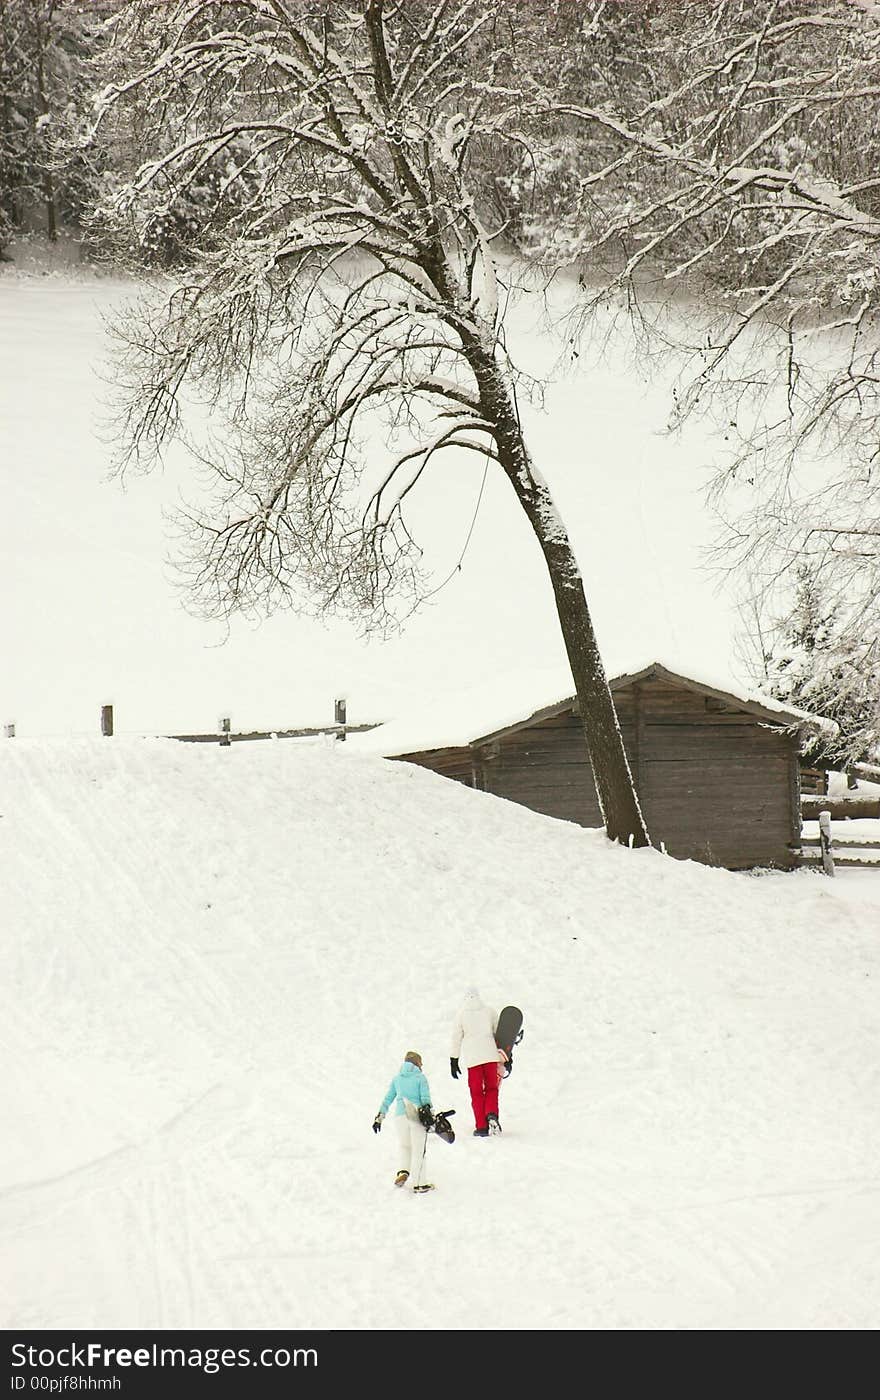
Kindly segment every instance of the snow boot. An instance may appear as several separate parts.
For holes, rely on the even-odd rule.
[[[486,1128],[478,1128],[473,1131],[473,1136],[479,1138],[487,1138],[489,1135],[489,1130],[487,1126]]]
[[[407,1181],[409,1176],[409,1172],[405,1170],[402,1170],[397,1173],[393,1184],[397,1187],[402,1187]]]
[[[501,1134],[502,1130],[497,1115],[491,1113],[487,1115],[487,1124],[489,1135],[496,1135]]]
[[[424,1184],[414,1186],[413,1189],[414,1193],[426,1193],[436,1189],[434,1183],[422,1183]]]

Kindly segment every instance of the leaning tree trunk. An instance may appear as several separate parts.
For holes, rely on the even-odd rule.
[[[607,833],[611,839],[637,846],[650,845],[650,840],[636,792],[616,712],[598,646],[580,574],[567,537],[546,539],[520,496],[543,550],[555,597],[558,615],[579,702],[582,722],[597,793]]]
[[[496,442],[500,462],[540,543],[554,591],[557,611],[578,699],[586,744],[607,836],[613,840],[641,848],[651,843],[639,803],[604,667],[602,662],[577,562],[564,526],[554,506],[549,490],[532,466],[522,435],[514,404],[497,366],[481,351],[472,346],[469,357],[479,384],[484,415],[498,427]]]
[[[597,642],[578,566],[566,532],[559,529],[558,517],[549,527],[546,516],[547,494],[541,483],[522,484],[523,472],[507,473],[541,546],[553,588],[559,620],[580,707],[582,725],[606,832],[610,839],[637,846],[650,845],[650,840],[637,796],[617,716]],[[542,500],[536,510],[532,486]]]

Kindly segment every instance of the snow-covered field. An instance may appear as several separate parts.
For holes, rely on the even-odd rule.
[[[536,669],[566,667],[551,591],[537,545],[506,482],[490,472],[475,519],[483,467],[473,453],[448,456],[421,496],[414,494],[412,524],[422,545],[434,595],[398,636],[366,642],[351,623],[277,615],[259,624],[239,619],[227,630],[186,614],[168,557],[175,545],[165,514],[198,494],[198,482],[178,453],[162,475],[107,482],[111,446],[98,434],[107,387],[98,376],[107,348],[100,319],[136,290],[124,282],[79,273],[42,275],[0,268],[0,571],[0,725],[14,723],[19,737],[97,733],[101,705],[114,703],[117,734],[213,732],[221,715],[243,730],[332,723],[334,698],[347,696],[349,723],[390,720],[471,686],[506,677],[512,689]],[[735,665],[733,603],[701,569],[711,529],[700,492],[715,448],[698,433],[673,440],[661,434],[671,400],[661,375],[648,384],[629,362],[622,344],[583,349],[575,370],[549,384],[545,413],[521,404],[537,464],[550,482],[574,537],[609,672],[625,671],[634,658],[660,658],[684,673],[724,673]],[[561,344],[542,327],[542,306],[520,305],[510,319],[510,346],[528,367],[550,374]]]
[[[743,876],[611,847],[600,834],[557,822],[370,753],[402,728],[474,721],[473,696],[490,690],[507,705],[568,690],[568,673],[539,553],[504,484],[490,475],[475,519],[480,471],[456,461],[414,508],[436,594],[400,635],[367,644],[351,626],[280,616],[225,631],[186,614],[168,566],[167,510],[196,489],[188,465],[173,455],[164,476],[108,483],[109,446],[97,436],[101,316],[129,293],[127,284],[23,261],[0,271],[0,718],[18,737],[0,740],[0,1000],[5,1058],[0,1176],[0,1324],[9,1329],[875,1329],[880,1323],[880,1084],[876,982],[880,973],[880,871]],[[706,439],[662,437],[668,384],[642,381],[612,341],[549,387],[545,415],[524,407],[531,444],[573,534],[610,674],[657,659],[687,675],[738,678],[733,603],[700,568],[712,528],[699,495],[715,447]],[[527,1032],[502,1098],[502,1139],[474,1141],[465,1087],[448,1076],[449,1029],[464,988],[476,982],[489,1002],[521,1004]],[[394,1135],[369,1131],[389,1079],[410,1047],[422,1051],[437,1107],[455,1107],[456,1144],[430,1144],[431,1196],[394,1191]],[[349,722],[393,721],[363,741],[192,746],[136,735],[212,730],[223,715],[239,730],[331,723],[335,697],[347,697]],[[510,344],[531,369],[547,368],[557,348],[524,304],[511,318]],[[104,703],[115,705],[116,738],[94,738]]]
[[[880,1323],[880,940],[880,878],[828,880],[817,874],[742,876],[610,846],[603,838],[407,766],[325,745],[281,741],[221,748],[122,738],[0,741],[0,926],[3,930],[0,1212],[4,1328],[236,1328],[642,1330],[875,1329]],[[502,1138],[473,1140],[465,1087],[449,1078],[449,1028],[465,987],[475,982],[489,1002],[522,1005],[526,1032],[501,1098]],[[438,1190],[423,1198],[394,1188],[395,1136],[369,1130],[388,1081],[409,1048],[421,1050],[437,1107],[455,1107],[456,1143],[429,1142],[429,1168]]]

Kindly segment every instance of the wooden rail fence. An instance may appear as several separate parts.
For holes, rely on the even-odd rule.
[[[215,731],[175,734],[164,736],[181,742],[196,743],[212,743],[227,747],[235,742],[327,736],[344,742],[347,734],[355,734],[375,729],[379,722],[370,722],[351,724],[347,722],[346,700],[338,698],[334,703],[334,723],[320,726],[302,727],[261,731],[247,730],[233,731],[230,716],[220,717]],[[105,737],[114,737],[114,708],[112,704],[104,704],[100,710],[100,734]],[[4,738],[16,738],[16,726],[13,721],[3,725]]]
[[[801,864],[807,867],[820,865],[827,875],[833,876],[837,867],[859,868],[880,870],[880,840],[847,833],[846,821],[840,822],[832,833],[832,814],[827,809],[819,814],[819,834],[815,836],[801,835]]]

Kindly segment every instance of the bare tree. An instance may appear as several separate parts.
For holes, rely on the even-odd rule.
[[[843,647],[876,646],[880,637],[880,189],[880,6],[870,0],[733,0],[615,6],[591,1],[580,6],[579,63],[561,100],[547,106],[565,176],[555,186],[573,191],[552,246],[545,238],[546,208],[519,212],[520,246],[552,263],[562,242],[565,260],[582,268],[582,319],[618,292],[650,346],[685,354],[672,423],[696,412],[716,414],[728,447],[710,495],[725,527],[716,564],[746,569],[759,597],[780,614],[780,595],[795,593],[799,569],[805,565],[838,620]],[[606,77],[609,55],[629,52],[626,82]]]
[[[195,587],[222,612],[296,595],[305,579],[327,608],[351,605],[380,615],[393,586],[415,582],[414,547],[406,522],[407,498],[444,453],[454,448],[504,472],[534,532],[548,568],[608,836],[638,846],[648,841],[569,535],[524,440],[516,397],[525,387],[505,351],[495,239],[484,225],[472,176],[480,144],[522,140],[524,98],[491,9],[469,0],[387,6],[379,0],[343,5],[323,0],[186,0],[160,7],[135,0],[123,17],[119,52],[141,52],[140,66],[102,95],[105,113],[130,103],[163,145],[116,196],[110,216],[119,243],[139,241],[211,173],[217,196],[193,229],[188,268],[171,294],[118,324],[123,463],[149,465],[171,436],[182,431],[181,392],[189,384],[229,410],[233,431],[201,452],[219,488],[209,509],[190,521]],[[381,423],[391,454],[379,470],[373,462]]]

